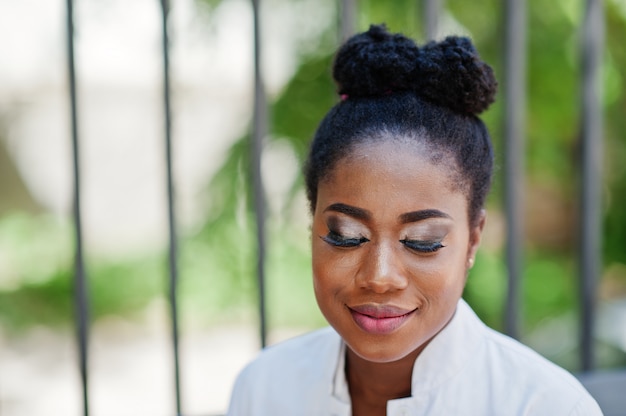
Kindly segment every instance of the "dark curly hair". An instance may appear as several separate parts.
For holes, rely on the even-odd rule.
[[[308,197],[312,213],[316,208],[318,183],[325,179],[337,162],[348,155],[356,145],[375,140],[411,140],[427,149],[431,163],[446,161],[450,166],[454,185],[465,192],[468,200],[469,219],[472,224],[476,223],[490,187],[493,168],[493,150],[488,131],[477,115],[486,109],[494,100],[497,84],[492,69],[482,61],[468,38],[451,36],[440,42],[432,41],[421,47],[402,34],[390,34],[383,25],[372,25],[368,31],[351,37],[339,50],[334,61],[333,74],[342,100],[332,108],[321,122],[311,144],[309,155],[304,170]]]

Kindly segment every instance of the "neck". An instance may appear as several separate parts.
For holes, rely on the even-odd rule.
[[[378,363],[365,360],[354,353],[351,349],[347,347],[346,364],[346,374],[353,410],[363,407],[370,409],[386,409],[386,403],[390,400],[411,396],[412,373],[415,360],[423,348],[422,346],[408,355],[397,361],[385,363]]]

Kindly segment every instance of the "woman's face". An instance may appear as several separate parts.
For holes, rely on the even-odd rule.
[[[319,183],[317,200],[312,225],[312,257],[315,295],[322,313],[354,353],[366,360],[379,363],[396,361],[418,350],[450,321],[464,287],[468,269],[471,265],[480,240],[484,216],[477,227],[469,228],[466,196],[452,181],[448,164],[434,165],[414,149],[398,142],[360,145],[338,162],[329,176]]]

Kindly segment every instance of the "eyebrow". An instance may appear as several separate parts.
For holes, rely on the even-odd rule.
[[[371,219],[371,214],[369,211],[342,203],[334,203],[325,208],[323,212],[332,211],[344,214],[357,219],[363,220],[367,220]]]
[[[422,210],[405,213],[399,216],[400,222],[404,224],[421,221],[426,219],[435,218],[445,218],[452,219],[452,217],[444,212],[436,209],[425,209],[427,210]]]
[[[451,216],[437,209],[427,209],[400,214],[399,219],[402,224],[411,223],[433,218],[446,218],[451,219]],[[368,210],[341,203],[334,203],[325,208],[323,212],[331,211],[341,213],[354,218],[362,220],[370,220],[372,216]]]

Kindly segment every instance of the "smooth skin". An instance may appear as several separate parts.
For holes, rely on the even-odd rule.
[[[322,313],[347,344],[346,372],[352,404],[353,415],[385,415],[387,400],[410,396],[413,365],[418,355],[428,343],[452,318],[461,295],[480,240],[485,220],[484,211],[475,225],[469,225],[467,196],[461,187],[454,183],[450,161],[445,159],[436,165],[420,154],[420,150],[402,140],[358,145],[348,156],[338,161],[329,176],[320,182],[312,226],[312,257],[315,295]]]

